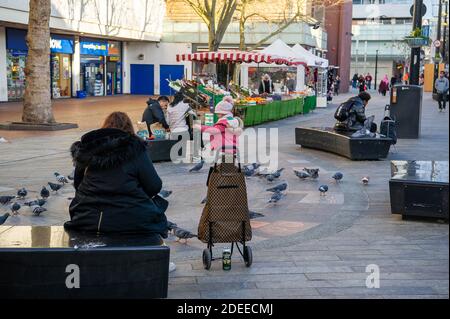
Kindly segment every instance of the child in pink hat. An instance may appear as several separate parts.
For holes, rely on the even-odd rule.
[[[217,104],[215,108],[215,112],[219,117],[216,123],[212,126],[208,126],[202,125],[201,128],[202,133],[205,132],[211,134],[211,138],[210,141],[212,150],[218,150],[222,149],[225,153],[235,154],[238,146],[238,138],[242,131],[243,125],[241,119],[234,117],[232,112],[233,108],[233,100],[231,96],[225,96],[222,101]]]

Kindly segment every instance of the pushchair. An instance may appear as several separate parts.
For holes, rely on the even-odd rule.
[[[250,224],[245,176],[238,161],[238,166],[235,165],[236,156],[233,156],[233,160],[229,162],[225,161],[225,156],[222,154],[222,162],[211,167],[207,181],[207,200],[201,216],[198,228],[198,239],[207,244],[207,248],[203,250],[202,256],[204,268],[208,270],[211,266],[211,261],[223,258],[214,258],[212,250],[215,243],[231,243],[231,256],[235,246],[243,258],[245,263],[246,267],[250,267],[253,261],[252,250],[246,243],[252,239],[252,230]],[[238,246],[241,244],[242,248]]]

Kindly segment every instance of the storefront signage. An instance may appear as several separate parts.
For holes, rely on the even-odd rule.
[[[120,56],[120,42],[110,42],[112,41],[108,42],[108,55],[111,56]]]
[[[52,53],[56,53],[73,54],[73,40],[65,39],[57,39],[51,38],[50,41],[50,49]]]
[[[108,54],[107,45],[106,43],[96,42],[81,42],[80,45],[80,52],[81,54],[92,55],[99,55],[103,56]]]

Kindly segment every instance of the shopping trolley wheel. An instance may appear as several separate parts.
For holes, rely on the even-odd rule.
[[[211,266],[212,257],[211,253],[209,249],[204,249],[203,252],[203,256],[202,256],[204,268],[207,270],[209,270]]]
[[[245,262],[246,267],[250,267],[252,265],[253,259],[251,247],[245,245],[243,253],[243,257]]]

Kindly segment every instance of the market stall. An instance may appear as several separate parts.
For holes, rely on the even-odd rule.
[[[297,44],[292,47],[292,49],[295,53],[305,58],[306,62],[306,66],[301,66],[301,68],[309,68],[305,73],[309,74],[309,81],[314,88],[316,92],[315,105],[318,107],[326,107],[327,105],[326,94],[327,96],[327,70],[329,62],[325,59],[317,56],[312,53],[299,44]]]
[[[293,63],[289,66],[285,65],[285,66],[263,63],[243,63],[241,67],[241,84],[246,87],[252,90],[257,90],[258,83],[262,74],[269,74],[276,85],[275,90],[280,92],[288,90],[288,81],[293,81],[293,84],[289,91],[295,91],[297,92],[306,90],[304,81],[305,75],[305,67],[307,63],[306,59],[292,50],[289,46],[279,39],[278,39],[269,46],[258,52],[262,54],[276,55],[286,57]]]
[[[225,83],[218,83],[217,77],[206,72],[194,72],[195,80],[191,81],[178,81],[171,83],[171,87],[178,91],[182,90],[188,98],[192,100],[202,118],[207,113],[213,113],[215,105],[222,100],[225,95],[231,95],[235,101],[235,112],[243,119],[246,126],[255,125],[272,120],[276,120],[304,112],[303,111],[303,99],[298,93],[295,95],[283,94],[281,93],[273,96],[253,94],[244,86],[239,86],[231,81],[231,75],[227,74]],[[284,57],[279,54],[256,52],[232,51],[220,51],[218,52],[200,52],[189,54],[183,54],[177,55],[177,61],[189,61],[201,64],[196,70],[206,70],[205,65],[213,63],[232,65],[238,63],[262,63],[266,65],[278,65],[290,67],[294,67],[305,62],[288,57]],[[231,66],[226,69],[232,69]]]

